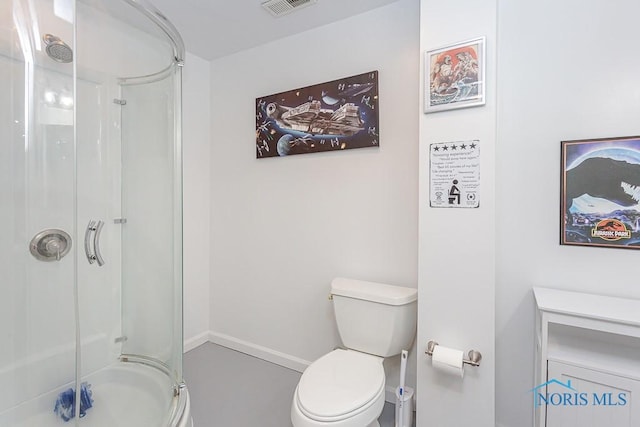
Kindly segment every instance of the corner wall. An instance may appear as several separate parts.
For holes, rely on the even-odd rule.
[[[210,62],[187,52],[183,73],[183,188],[184,212],[183,216],[184,264],[184,338],[186,351],[205,341],[209,330],[209,307],[210,285],[209,260],[210,248],[210,140]]]
[[[330,351],[340,343],[328,295],[331,278],[339,276],[417,287],[417,122],[415,107],[418,101],[418,1],[402,0],[370,12],[220,59],[212,62],[211,169],[211,326],[213,336],[230,343],[258,348],[291,360],[293,366],[300,366]],[[379,69],[381,147],[256,160],[255,150],[255,101],[257,97]]]
[[[499,147],[497,157],[497,211],[496,248],[497,270],[496,299],[496,379],[498,426],[513,427],[532,425],[533,402],[529,390],[533,388],[534,339],[534,302],[531,288],[535,286],[547,287],[623,297],[640,298],[640,292],[634,268],[638,260],[638,251],[604,248],[559,246],[560,140],[640,135],[640,86],[636,83],[640,60],[637,54],[637,17],[640,13],[640,3],[632,0],[621,0],[612,4],[598,0],[580,1],[525,0],[516,2],[499,1],[499,93],[498,116]]]

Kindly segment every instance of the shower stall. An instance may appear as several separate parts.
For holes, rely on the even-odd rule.
[[[190,426],[189,396],[182,378],[182,217],[181,148],[181,70],[185,47],[176,29],[147,0],[1,0],[0,5],[0,223],[4,225],[0,235],[0,427],[42,427],[69,425],[88,427],[139,427]]]

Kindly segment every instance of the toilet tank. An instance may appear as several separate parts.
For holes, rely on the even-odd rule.
[[[331,290],[336,320],[340,336],[345,347],[355,350],[383,357],[389,357],[400,353],[402,349],[409,349],[416,333],[417,297],[417,289],[364,281],[341,278],[335,278],[331,284]]]

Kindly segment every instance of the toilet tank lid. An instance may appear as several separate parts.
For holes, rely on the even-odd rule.
[[[342,278],[334,278],[331,283],[331,294],[346,297],[365,300],[390,305],[403,305],[408,304],[417,300],[417,289],[372,282]]]

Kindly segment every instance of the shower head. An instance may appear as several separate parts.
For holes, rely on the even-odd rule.
[[[50,34],[44,34],[43,39],[46,45],[46,51],[49,57],[58,62],[63,63],[70,63],[73,59],[73,52],[71,48],[64,42],[58,37]]]

